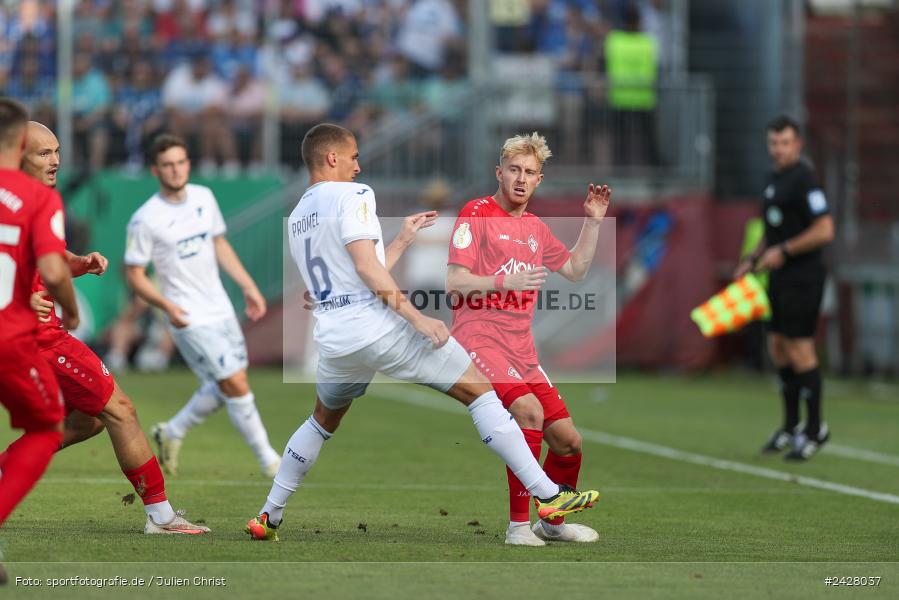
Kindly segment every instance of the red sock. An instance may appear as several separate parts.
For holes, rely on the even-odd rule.
[[[510,521],[517,522],[529,521],[530,501],[530,494],[507,466],[507,474],[509,487]],[[531,450],[536,460],[539,460],[543,435],[542,431],[522,428],[522,431],[528,446]]]
[[[5,522],[6,518],[28,493],[43,474],[50,462],[52,457],[62,440],[62,433],[54,430],[27,432],[8,447],[0,485],[0,525]]]
[[[8,456],[8,449],[0,453],[0,469],[4,469],[3,468],[6,463]]]
[[[138,496],[140,496],[145,505],[158,503],[167,500],[165,492],[165,481],[155,456],[154,456],[138,468],[127,471],[123,470],[123,473],[133,486]]]
[[[576,489],[579,472],[582,461],[582,454],[578,454],[569,456],[560,456],[549,450],[543,466],[547,476],[555,482],[561,484],[566,484]],[[555,525],[561,525],[564,521],[564,517],[559,517],[546,522]]]

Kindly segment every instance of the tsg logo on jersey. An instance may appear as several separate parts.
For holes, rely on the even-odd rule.
[[[773,199],[775,195],[775,187],[773,184],[769,184],[764,191],[764,195],[766,199]]]
[[[458,249],[465,249],[471,245],[473,238],[470,229],[470,224],[466,222],[462,222],[458,227],[453,235],[452,242],[454,247]]]
[[[176,247],[179,258],[184,259],[197,255],[202,250],[203,244],[208,234],[207,232],[204,232],[179,241],[176,243]]]
[[[777,227],[781,225],[783,221],[783,215],[779,207],[775,206],[770,206],[766,212],[766,218],[769,224],[775,227]]]

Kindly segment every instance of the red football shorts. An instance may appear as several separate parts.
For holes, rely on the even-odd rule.
[[[58,384],[52,370],[40,355],[36,341],[32,338],[27,338],[19,342],[0,344],[0,401],[10,413],[10,426],[28,431],[47,429],[56,425],[64,418],[63,404]]]
[[[115,385],[113,377],[97,355],[81,341],[68,334],[64,339],[50,347],[41,349],[41,355],[51,366],[54,372],[64,399],[66,415],[75,409],[94,417],[101,413],[112,395]]]
[[[472,360],[479,369],[489,379],[502,403],[508,409],[515,400],[529,393],[534,394],[542,405],[544,417],[544,429],[553,422],[570,416],[563,399],[538,363],[528,364],[510,358],[491,348],[480,347],[468,353]]]

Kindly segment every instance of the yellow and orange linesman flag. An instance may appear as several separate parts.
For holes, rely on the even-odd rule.
[[[754,274],[750,273],[739,280],[732,283],[701,305],[691,311],[691,318],[698,326],[705,337],[714,337],[737,331],[752,321],[761,319],[766,320],[770,318],[771,308],[765,289]]]

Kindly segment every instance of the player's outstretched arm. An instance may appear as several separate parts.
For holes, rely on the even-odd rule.
[[[436,347],[440,347],[446,343],[450,336],[448,329],[442,321],[428,317],[420,313],[399,289],[395,281],[386,268],[378,261],[373,240],[365,239],[353,241],[345,246],[353,261],[356,272],[369,289],[373,291],[381,300],[385,304],[413,325],[417,331],[430,339]]]
[[[265,316],[267,309],[266,302],[251,276],[246,270],[233,248],[224,236],[219,235],[214,238],[215,251],[218,262],[235,283],[241,288],[246,302],[246,315],[255,322]]]
[[[588,187],[586,199],[584,204],[585,218],[580,234],[568,260],[558,271],[562,276],[571,281],[582,281],[586,276],[595,254],[599,236],[599,230],[610,203],[612,191],[607,185],[595,185],[591,183]]]
[[[108,265],[108,259],[98,252],[92,252],[84,256],[77,255],[67,250],[66,253],[66,258],[72,277],[79,277],[85,274],[92,274],[100,276],[106,272]]]
[[[63,311],[63,325],[68,329],[76,329],[80,323],[79,314],[70,272],[67,264],[62,255],[51,253],[39,257],[37,261],[37,267],[44,285],[60,305]]]
[[[385,258],[387,270],[390,272],[406,249],[414,243],[418,231],[433,225],[438,215],[436,211],[426,211],[405,217],[402,229],[391,243],[385,248]]]
[[[140,265],[126,265],[126,281],[138,296],[150,304],[159,308],[165,312],[173,326],[178,329],[188,326],[187,314],[183,309],[167,300],[156,288],[146,273],[146,266]]]

